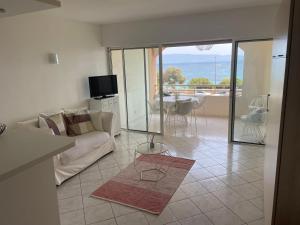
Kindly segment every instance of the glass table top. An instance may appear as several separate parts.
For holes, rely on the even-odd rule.
[[[137,153],[144,154],[161,154],[167,151],[168,151],[167,146],[164,144],[159,142],[155,142],[153,148],[150,148],[150,142],[144,142],[146,143],[142,143],[138,145],[137,144],[136,151]]]

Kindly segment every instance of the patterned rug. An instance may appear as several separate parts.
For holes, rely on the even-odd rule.
[[[163,210],[183,180],[193,165],[196,160],[192,160],[181,158],[162,155],[143,155],[136,159],[136,165],[133,163],[123,170],[117,175],[101,186],[94,192],[90,195],[93,197],[110,201],[142,210],[155,214],[160,214]],[[140,180],[140,171],[149,169],[151,171],[143,172],[143,178],[152,180],[153,179],[160,178],[157,182],[149,181]],[[167,173],[163,174],[155,170],[150,169],[159,168]]]

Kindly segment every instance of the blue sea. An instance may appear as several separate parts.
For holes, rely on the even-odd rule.
[[[216,57],[199,55],[195,56],[196,55],[183,55],[177,54],[179,55],[170,55],[164,56],[163,61],[163,71],[170,67],[175,67],[181,69],[186,79],[185,83],[187,84],[192,78],[200,78],[198,77],[208,78],[213,84],[217,84],[221,82],[225,78],[229,78],[231,75],[231,56],[220,56]],[[243,57],[238,61],[237,68],[237,78],[243,80]]]

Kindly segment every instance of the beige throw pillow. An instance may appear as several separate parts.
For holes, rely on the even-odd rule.
[[[39,124],[40,128],[46,127],[46,126],[52,129],[55,135],[61,135],[66,136],[66,128],[64,119],[62,113],[57,113],[59,114],[55,114],[48,116],[44,114],[40,114],[39,117]]]

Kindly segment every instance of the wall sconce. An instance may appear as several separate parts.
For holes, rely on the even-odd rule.
[[[58,55],[57,53],[50,53],[48,57],[49,58],[49,62],[50,64],[54,64],[58,65],[59,64],[59,60]]]

